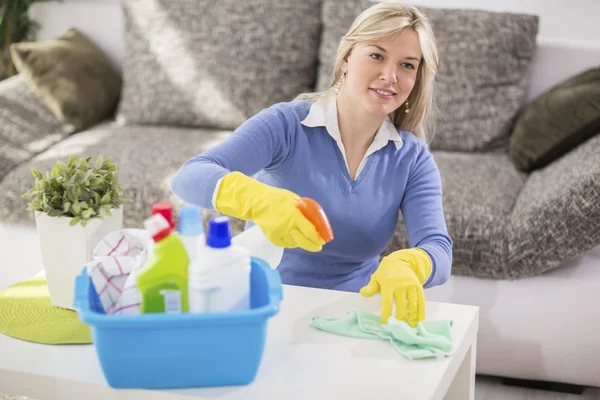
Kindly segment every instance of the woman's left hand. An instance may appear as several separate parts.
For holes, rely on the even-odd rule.
[[[392,314],[393,303],[396,302],[396,319],[407,322],[411,327],[416,327],[417,323],[425,319],[425,301],[423,285],[431,273],[431,261],[428,255],[422,249],[415,248],[396,251],[383,259],[367,285],[360,289],[361,295],[368,297],[380,292],[382,299],[381,323],[386,324],[388,319]]]

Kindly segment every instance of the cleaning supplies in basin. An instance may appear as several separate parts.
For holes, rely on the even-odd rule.
[[[178,234],[172,231],[172,225],[158,212],[144,221],[145,229],[149,231],[155,243],[154,250],[139,272],[137,278],[137,286],[142,296],[141,313],[164,313],[175,314],[188,311],[188,274],[189,258],[185,247]]]
[[[230,217],[224,216],[210,218],[206,241],[206,245],[198,251],[196,259],[190,264],[188,276],[189,313],[230,312],[247,310],[250,306],[250,278],[251,262],[250,255],[247,249],[231,243]]]

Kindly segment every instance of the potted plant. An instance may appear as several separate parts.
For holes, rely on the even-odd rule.
[[[44,268],[52,303],[56,307],[73,309],[73,293],[75,278],[86,263],[92,259],[92,252],[97,243],[109,233],[122,228],[123,214],[123,204],[131,201],[123,196],[123,187],[119,184],[116,166],[112,161],[112,157],[105,159],[101,156],[97,158],[94,164],[90,164],[91,157],[83,159],[72,155],[66,164],[59,161],[52,170],[44,175],[41,171],[33,168],[32,173],[35,179],[35,185],[20,197],[32,199],[26,209],[34,211]]]

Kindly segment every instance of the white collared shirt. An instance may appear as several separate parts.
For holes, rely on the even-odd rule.
[[[331,93],[329,93],[313,103],[306,117],[301,121],[302,125],[309,127],[317,127],[321,126],[325,127],[330,136],[335,140],[344,158],[349,174],[350,170],[340,132],[338,121],[336,97]],[[398,131],[388,115],[378,129],[373,141],[367,150],[356,172],[355,180],[357,178],[364,166],[368,157],[375,152],[386,146],[389,141],[393,141],[397,150],[402,147],[403,143]]]

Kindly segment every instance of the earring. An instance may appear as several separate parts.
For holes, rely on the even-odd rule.
[[[346,73],[344,72],[340,77],[336,85],[335,90],[336,95],[340,93],[339,92],[344,81]]]
[[[409,102],[407,99],[406,103],[406,107],[404,112],[407,113],[409,113],[410,109],[409,106]]]

